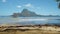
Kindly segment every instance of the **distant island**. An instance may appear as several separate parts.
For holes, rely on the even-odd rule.
[[[57,17],[58,16],[59,18],[59,15],[53,16],[55,15],[45,15],[47,16],[43,15],[39,15],[34,12],[31,11],[27,9],[22,9],[24,10],[20,13],[12,13],[14,14],[10,16],[15,17],[47,17],[45,16],[50,17]]]

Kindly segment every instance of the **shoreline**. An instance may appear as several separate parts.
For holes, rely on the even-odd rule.
[[[22,25],[18,26],[20,25],[16,26],[12,25],[14,26],[0,26],[0,32],[2,30],[3,31],[7,29],[23,29],[23,30],[27,29],[31,30],[31,29],[35,30],[34,29],[46,30],[51,30],[52,32],[52,30],[56,31],[60,31],[60,27],[59,26],[49,25]]]
[[[52,26],[48,25],[50,26],[44,25],[22,25],[24,26],[21,25],[19,26],[4,26],[0,27],[0,34],[43,34],[41,33],[46,34],[60,34],[60,27],[56,26]]]

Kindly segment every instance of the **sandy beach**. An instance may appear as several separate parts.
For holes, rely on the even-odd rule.
[[[0,34],[60,34],[60,27],[56,26],[34,26],[36,25],[32,26],[31,25],[29,26],[4,26],[0,27]]]

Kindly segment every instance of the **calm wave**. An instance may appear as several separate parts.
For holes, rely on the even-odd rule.
[[[56,24],[60,23],[60,17],[20,17],[16,18],[10,17],[0,17],[0,24],[23,24],[21,25],[28,24],[41,24],[52,23],[56,23]]]

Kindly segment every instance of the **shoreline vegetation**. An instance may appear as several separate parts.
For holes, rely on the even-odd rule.
[[[0,26],[0,34],[60,34],[60,26],[53,25],[49,25],[45,24],[46,25],[26,25],[14,26],[15,25],[11,26]]]

